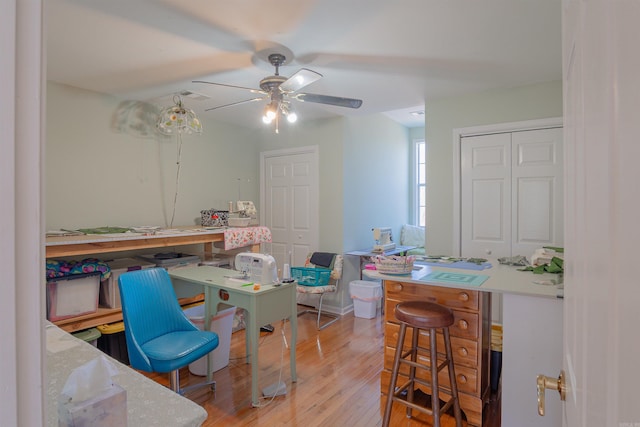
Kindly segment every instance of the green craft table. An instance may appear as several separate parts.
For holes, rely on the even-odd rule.
[[[258,340],[261,326],[281,320],[288,319],[290,324],[290,360],[291,382],[297,382],[296,367],[297,309],[296,296],[296,282],[277,285],[271,284],[261,284],[259,291],[252,286],[243,286],[247,281],[230,278],[228,276],[238,276],[242,273],[232,270],[209,266],[197,266],[177,269],[169,273],[175,285],[183,283],[202,286],[205,294],[205,328],[209,331],[210,319],[218,312],[218,305],[222,303],[246,309],[248,318],[246,322],[246,361],[251,364],[252,381],[251,392],[251,400],[254,407],[259,407],[258,382]],[[210,382],[212,378],[210,367],[211,361],[208,357],[207,377]]]

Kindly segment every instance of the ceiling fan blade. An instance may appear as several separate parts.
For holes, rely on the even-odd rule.
[[[205,109],[205,111],[209,111],[218,109],[237,105],[251,102],[264,100],[267,98],[261,97],[255,97],[257,98],[253,98],[233,103],[227,104]]]
[[[253,93],[265,94],[267,93],[259,89],[249,88],[245,87],[226,84],[205,81],[195,80],[197,81],[192,81],[192,83],[202,83],[221,86],[247,90]]]
[[[297,91],[310,84],[318,80],[323,77],[322,74],[316,72],[305,68],[299,70],[285,81],[281,83],[279,87],[282,92],[289,93]]]
[[[301,93],[289,96],[303,102],[310,102],[337,106],[358,109],[362,104],[363,100],[348,98],[331,96],[315,94],[305,93]]]

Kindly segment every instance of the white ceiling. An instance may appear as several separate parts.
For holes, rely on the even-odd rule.
[[[53,81],[132,100],[150,101],[159,105],[170,105],[173,94],[186,90],[211,97],[203,101],[185,98],[185,104],[202,116],[245,126],[258,126],[263,102],[253,102],[207,112],[203,109],[256,97],[247,90],[192,83],[196,79],[258,89],[259,80],[275,72],[265,57],[272,52],[284,53],[288,63],[280,68],[280,75],[289,76],[303,66],[323,74],[324,78],[304,88],[303,92],[363,99],[363,106],[358,110],[310,103],[294,103],[300,119],[332,116],[383,113],[408,126],[424,126],[424,117],[412,117],[410,113],[422,109],[428,100],[467,93],[561,79],[561,0],[555,0],[140,0],[47,0],[45,19],[47,34],[47,78]]]

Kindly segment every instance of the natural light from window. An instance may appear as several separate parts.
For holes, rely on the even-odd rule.
[[[415,143],[415,155],[414,176],[416,181],[415,184],[415,193],[414,197],[415,203],[415,213],[416,225],[424,227],[426,226],[426,145],[424,140],[417,140]]]

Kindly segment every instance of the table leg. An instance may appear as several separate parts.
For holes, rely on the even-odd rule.
[[[250,344],[250,349],[248,348],[250,352],[252,381],[251,386],[251,391],[252,407],[259,407],[258,388],[258,349],[259,327],[257,324],[257,316],[253,315],[249,309],[247,314],[249,318],[246,323],[247,343]]]
[[[292,307],[290,316],[291,334],[290,364],[291,376],[292,383],[297,381],[296,360],[296,354],[297,332],[297,306],[295,286],[293,287]]]
[[[204,286],[205,300],[204,304],[205,306],[205,313],[204,330],[207,331],[211,330],[212,308],[214,304],[212,300],[214,293],[212,287]],[[212,351],[207,356],[206,372],[207,382],[212,381],[213,375],[211,371],[212,365]]]

